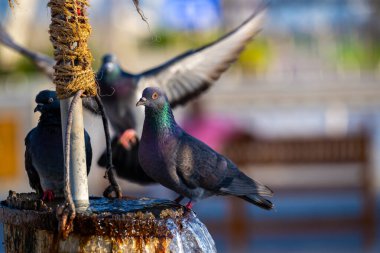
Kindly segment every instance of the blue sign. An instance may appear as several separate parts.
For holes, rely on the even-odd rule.
[[[167,28],[178,30],[199,30],[211,28],[216,26],[219,24],[221,15],[221,9],[220,0],[165,0],[161,8],[161,16],[163,19],[163,25]]]

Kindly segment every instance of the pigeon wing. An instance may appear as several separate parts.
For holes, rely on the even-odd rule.
[[[250,178],[240,171],[230,160],[219,154],[202,142],[191,136],[185,133],[181,138],[181,143],[179,146],[177,156],[177,174],[186,185],[191,188],[201,187],[221,195],[228,194],[240,196],[252,194],[256,194],[268,196],[272,196],[273,192],[266,186]]]
[[[138,87],[140,92],[148,86],[157,85],[163,89],[167,95],[170,103],[172,107],[185,103],[192,98],[198,95],[203,91],[209,88],[229,67],[232,63],[236,61],[240,53],[246,45],[261,29],[265,13],[266,6],[259,8],[256,12],[241,25],[237,28],[217,41],[203,47],[193,50],[184,53],[162,65],[138,75]]]
[[[19,45],[13,41],[13,40],[0,23],[0,43],[14,50],[19,53],[28,58],[45,74],[51,79],[53,79],[54,70],[53,67],[55,64],[55,60],[50,57],[43,54],[31,51]]]
[[[211,190],[216,189],[220,183],[220,178],[224,177],[226,172],[223,167],[216,169],[220,163],[217,153],[200,141],[185,133],[181,136],[181,140],[176,153],[176,170],[179,177],[186,186],[193,189],[199,187],[205,188]]]
[[[25,168],[29,179],[29,183],[32,189],[36,190],[37,194],[42,195],[43,191],[38,173],[33,165],[32,161],[32,157],[30,149],[30,140],[33,129],[27,136],[25,139],[25,144],[26,148],[25,153]]]

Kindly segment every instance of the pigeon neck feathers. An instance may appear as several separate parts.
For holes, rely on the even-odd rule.
[[[61,121],[60,112],[58,111],[53,111],[51,112],[47,112],[41,113],[41,116],[40,116],[38,125],[41,126],[61,125]]]
[[[145,110],[146,117],[145,118],[145,122],[144,126],[146,125],[147,130],[150,129],[153,131],[165,131],[169,130],[169,132],[174,132],[178,127],[177,123],[175,121],[172,111],[168,102],[167,102],[162,105],[162,107],[156,108],[146,107]]]

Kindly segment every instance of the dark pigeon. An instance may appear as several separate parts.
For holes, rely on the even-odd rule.
[[[165,94],[161,89],[148,87],[144,90],[142,97],[135,106],[145,105],[145,117],[142,135],[138,154],[141,165],[146,174],[164,186],[190,199],[186,207],[191,208],[192,202],[215,195],[231,195],[236,196],[260,207],[269,210],[273,208],[273,204],[262,196],[272,196],[273,192],[266,186],[250,178],[240,171],[232,161],[213,150],[202,142],[191,136],[178,126],[172,113],[169,100]]]
[[[267,4],[264,0],[262,5],[244,22],[238,27],[218,40],[200,48],[188,51],[172,59],[161,65],[138,74],[132,74],[122,69],[114,55],[104,55],[102,64],[97,73],[97,77],[101,99],[105,106],[111,124],[115,131],[115,136],[112,141],[113,159],[117,174],[122,178],[142,184],[155,183],[142,170],[137,158],[138,142],[138,137],[141,133],[143,122],[143,111],[136,110],[134,103],[140,97],[143,90],[151,83],[157,84],[167,95],[172,108],[178,105],[182,105],[199,95],[213,85],[238,57],[245,47],[261,29]],[[54,60],[23,48],[13,42],[3,29],[0,32],[0,42],[12,48],[28,57],[48,75],[52,78]],[[87,98],[83,98],[84,107],[94,113],[99,113],[95,102]],[[106,151],[98,161],[99,166],[106,167]]]
[[[41,114],[38,125],[28,133],[25,139],[26,150],[25,153],[25,166],[29,179],[30,186],[44,199],[51,200],[55,197],[63,197],[64,179],[64,164],[63,147],[60,108],[60,104],[55,91],[43,90],[37,95],[35,100],[37,105],[34,111],[39,111]],[[85,140],[87,170],[87,174],[89,173],[92,159],[92,152],[89,134],[84,130]]]

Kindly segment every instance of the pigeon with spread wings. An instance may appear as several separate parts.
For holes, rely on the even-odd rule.
[[[111,122],[117,135],[113,141],[114,164],[119,176],[140,183],[150,183],[154,181],[145,176],[143,181],[140,176],[141,168],[136,158],[138,147],[138,136],[142,132],[143,112],[134,108],[132,101],[137,99],[145,88],[151,83],[157,84],[167,95],[170,104],[173,108],[183,104],[196,97],[209,88],[229,67],[237,59],[247,43],[261,30],[263,19],[265,15],[265,8],[260,8],[240,26],[220,39],[210,44],[195,50],[191,50],[182,54],[158,67],[138,74],[131,74],[122,69],[114,55],[106,55],[103,59],[103,63],[98,73],[99,86],[103,96],[102,98]],[[99,165],[105,166],[105,152],[99,161]]]

